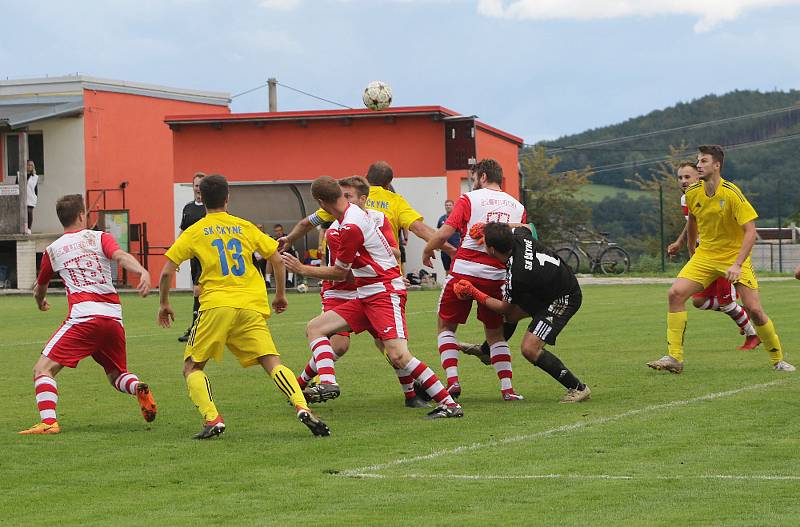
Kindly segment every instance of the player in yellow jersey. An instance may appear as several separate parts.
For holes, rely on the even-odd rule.
[[[721,177],[724,153],[721,147],[714,145],[699,146],[697,169],[702,180],[687,188],[685,193],[688,212],[688,247],[692,257],[680,272],[669,291],[669,311],[667,321],[668,355],[646,364],[653,369],[681,373],[684,367],[683,340],[687,322],[685,303],[690,296],[701,291],[718,278],[723,277],[733,283],[769,356],[772,367],[777,371],[795,371],[795,367],[784,360],[781,344],[773,324],[761,306],[757,282],[750,259],[750,255],[756,236],[755,224],[756,212],[737,186]],[[698,233],[702,242],[697,245]]]
[[[168,260],[162,271],[160,279],[160,307],[157,320],[162,327],[169,327],[175,317],[169,302],[169,290],[178,266],[194,256],[200,261],[202,270],[199,280],[200,293],[200,312],[192,328],[184,355],[184,373],[190,397],[204,418],[204,426],[194,439],[208,439],[224,432],[225,424],[215,405],[209,380],[203,370],[209,358],[220,361],[226,345],[244,367],[260,364],[294,406],[299,420],[318,436],[331,435],[328,427],[309,410],[293,372],[282,364],[267,325],[270,309],[264,279],[252,263],[255,250],[271,262],[276,278],[277,293],[271,305],[278,314],[287,309],[285,294],[285,269],[277,250],[277,242],[248,221],[228,214],[228,183],[222,175],[204,177],[199,187],[208,214],[183,232],[165,255]]]
[[[390,165],[383,161],[378,161],[368,168],[367,179],[370,185],[370,191],[366,204],[366,209],[373,209],[384,213],[391,223],[396,240],[399,240],[399,229],[407,229],[423,240],[428,241],[436,231],[425,223],[422,215],[411,207],[403,196],[389,190],[393,177],[393,171]],[[287,236],[278,239],[280,251],[304,235],[316,226],[333,222],[334,218],[321,208],[314,213],[300,221]],[[455,248],[448,243],[441,249],[451,255],[455,255]]]

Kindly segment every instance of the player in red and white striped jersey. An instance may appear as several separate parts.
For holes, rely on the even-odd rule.
[[[432,418],[462,417],[464,413],[444,388],[432,370],[412,355],[408,350],[405,314],[406,291],[397,260],[388,241],[365,211],[349,203],[337,181],[324,175],[312,182],[312,195],[320,204],[323,209],[339,221],[340,248],[333,266],[315,269],[314,277],[338,281],[345,280],[351,272],[355,280],[357,298],[344,303],[310,321],[306,329],[312,354],[333,353],[328,335],[348,329],[357,333],[367,330],[375,338],[381,340],[387,355],[395,368],[403,370],[440,405],[428,415]],[[320,379],[320,384],[314,387],[312,395],[321,400],[337,397],[340,391],[333,375]],[[293,262],[284,255],[284,260],[290,269]]]
[[[400,253],[391,224],[384,213],[371,209],[366,209],[365,205],[370,191],[370,185],[364,177],[353,176],[338,180],[344,196],[350,203],[356,205],[367,213],[391,246],[395,259],[399,261]],[[304,390],[310,381],[319,373],[320,379],[331,380],[331,375],[335,375],[333,365],[348,351],[350,343],[350,332],[345,331],[329,336],[333,353],[316,353],[311,356],[304,370],[298,378],[298,383]],[[323,312],[327,312],[357,297],[357,287],[354,280],[345,280],[341,281],[323,280],[321,292]],[[395,372],[401,385],[404,395],[405,405],[414,408],[428,408],[428,404],[416,395],[413,380],[404,370],[395,368]],[[326,231],[326,266],[332,266],[340,249],[339,221],[335,220]],[[313,276],[318,267],[305,265],[289,254],[286,260],[297,273],[307,276]],[[383,352],[383,342],[376,338],[376,346]]]
[[[735,287],[724,277],[720,277],[709,285],[705,290],[692,296],[692,304],[699,309],[720,311],[728,315],[738,326],[741,334],[745,335],[745,342],[737,349],[744,350],[751,350],[756,348],[761,342],[744,308],[736,302],[738,296]],[[681,187],[684,192],[691,185],[700,180],[695,161],[682,161],[679,166],[677,173]],[[687,241],[689,211],[686,204],[686,196],[682,193],[680,202],[683,214],[687,223],[677,240],[668,246],[667,251],[671,256],[677,253]]]
[[[34,292],[34,297],[40,310],[47,311],[50,307],[46,297],[48,284],[54,273],[58,274],[65,284],[69,308],[68,317],[47,343],[34,367],[34,385],[41,422],[19,434],[52,434],[60,432],[56,411],[58,394],[55,376],[64,367],[75,368],[80,360],[90,356],[103,367],[112,386],[117,390],[137,397],[143,417],[149,422],[156,418],[156,406],[148,385],[142,383],[136,375],[127,371],[125,340],[120,299],[114,287],[111,268],[112,260],[131,272],[141,274],[137,289],[142,297],[146,296],[150,287],[150,274],[129,254],[122,250],[110,234],[86,229],[86,214],[82,195],[76,194],[62,197],[57,201],[56,212],[64,228],[64,234],[46,248]]]
[[[491,222],[509,223],[513,226],[525,223],[526,217],[524,205],[502,190],[503,174],[501,166],[493,159],[484,159],[475,166],[470,175],[473,190],[461,196],[447,220],[438,230],[426,246],[423,255],[425,265],[432,267],[430,259],[435,251],[457,230],[461,233],[462,239],[439,299],[438,344],[441,362],[447,377],[448,390],[455,398],[461,394],[461,386],[458,374],[459,346],[455,335],[458,325],[466,323],[472,306],[472,298],[460,299],[455,293],[453,287],[459,280],[467,280],[481,291],[496,299],[502,299],[506,268],[504,264],[488,255],[484,242],[469,235],[472,228]],[[512,385],[512,373],[510,349],[503,333],[503,317],[479,303],[476,316],[484,325],[486,340],[490,347],[491,362],[499,378],[502,398],[508,402],[524,398],[515,392]]]

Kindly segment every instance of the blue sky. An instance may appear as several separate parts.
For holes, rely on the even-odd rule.
[[[268,77],[352,107],[361,107],[360,92],[371,79],[388,81],[394,92],[394,105],[442,105],[465,114],[475,114],[488,123],[535,142],[614,123],[681,101],[737,89],[784,90],[800,88],[800,0],[243,0],[222,2],[209,0],[136,0],[21,3],[1,0],[0,9],[6,22],[0,48],[0,75],[13,78],[74,73],[190,88],[238,93],[263,83]],[[280,88],[280,110],[329,108],[333,107]],[[266,88],[235,99],[231,107],[237,112],[266,110]]]

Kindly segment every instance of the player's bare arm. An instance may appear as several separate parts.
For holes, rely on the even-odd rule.
[[[689,215],[686,228],[687,228],[687,232],[688,244],[687,248],[691,256],[693,256],[697,245],[697,238],[698,234],[697,223],[696,219],[693,214],[689,213]]]
[[[409,230],[417,236],[427,242],[431,241],[438,231],[429,226],[420,220],[417,220],[409,226]],[[452,257],[454,257],[457,249],[447,242],[447,238],[445,238],[443,243],[436,247],[436,249],[440,249]],[[434,266],[426,264],[429,268]]]
[[[794,271],[794,275],[796,279],[800,280],[800,264]]]
[[[289,246],[295,241],[309,232],[315,227],[306,216],[293,227],[291,231],[285,236],[278,238],[278,252],[282,253]]]
[[[171,307],[169,301],[169,292],[176,273],[179,267],[173,262],[168,260],[165,264],[162,270],[159,282],[159,293],[160,305],[158,313],[158,322],[160,326],[168,328],[174,320],[174,312]]]
[[[428,267],[433,268],[432,258],[434,258],[434,251],[441,249],[445,246],[447,239],[455,233],[455,228],[447,224],[443,224],[438,230],[434,231],[428,240],[423,253],[423,264]]]
[[[130,254],[120,249],[114,252],[112,256],[112,259],[125,269],[130,272],[136,273],[140,275],[140,279],[137,285],[137,289],[141,297],[146,297],[150,290],[150,281],[151,279],[148,271]]]
[[[272,302],[272,306],[276,313],[281,313],[287,310],[288,304],[285,294],[286,281],[285,277],[286,269],[279,253],[275,252],[268,259],[272,266],[272,270],[276,281],[276,293]]]
[[[741,266],[750,254],[756,239],[756,230],[754,220],[743,224],[744,236],[742,246],[733,265],[731,265],[727,271],[726,278],[731,282],[738,280],[741,274]]]
[[[479,302],[498,314],[508,315],[515,311],[515,306],[509,303],[496,299],[477,289],[471,282],[462,279],[454,285],[454,290],[457,296],[462,299],[472,298]]]
[[[324,266],[318,267],[306,265],[301,262],[294,256],[285,253],[280,256],[285,266],[291,271],[305,276],[324,280],[339,281],[343,281],[347,279],[350,270],[337,266]]]
[[[41,285],[37,283],[33,290],[33,295],[38,307],[39,311],[45,311],[49,310],[50,306],[47,301],[46,296],[48,284]]]
[[[688,233],[688,222],[687,222],[681,232],[677,239],[672,243],[668,245],[667,250],[668,255],[672,256],[678,253],[681,247],[685,243]]]

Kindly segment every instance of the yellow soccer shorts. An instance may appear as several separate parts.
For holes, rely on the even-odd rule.
[[[184,360],[191,358],[195,363],[204,362],[212,358],[219,362],[222,358],[223,352],[226,345],[239,361],[242,367],[248,367],[256,364],[259,357],[279,354],[275,346],[267,324],[267,316],[255,310],[229,307],[217,307],[200,312],[192,329],[184,354]]]
[[[694,255],[685,265],[678,275],[678,278],[684,278],[702,284],[703,288],[707,287],[719,277],[725,277],[727,270],[733,264],[729,263],[716,261]],[[751,289],[758,289],[758,285],[750,258],[748,257],[741,268],[741,275],[737,282]]]

